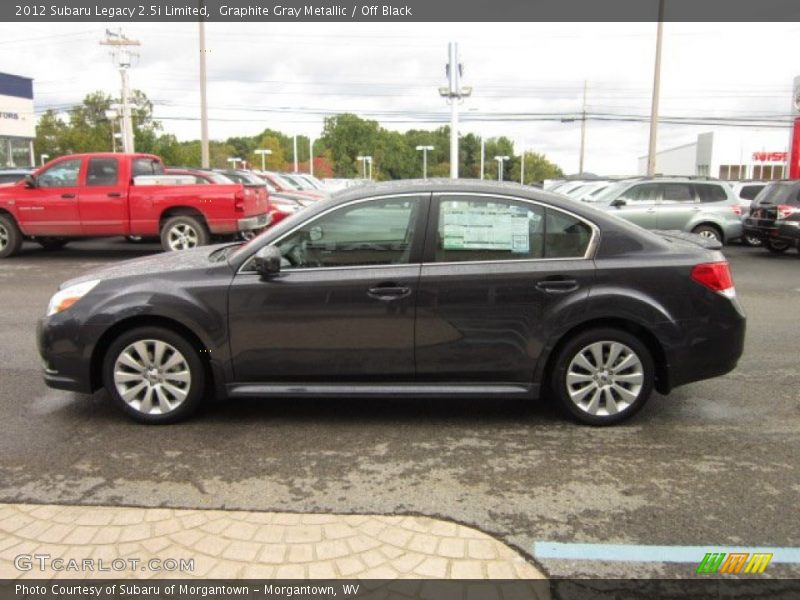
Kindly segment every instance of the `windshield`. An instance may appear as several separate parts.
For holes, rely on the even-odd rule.
[[[759,205],[764,204],[778,205],[782,204],[795,205],[800,205],[800,186],[793,182],[782,182],[768,185],[755,197],[754,202]]]

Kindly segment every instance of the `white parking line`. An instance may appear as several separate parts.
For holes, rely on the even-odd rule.
[[[699,563],[707,553],[773,553],[772,563],[800,564],[800,547],[753,547],[731,546],[686,546],[570,543],[538,541],[534,543],[533,553],[535,558],[540,559],[588,560],[605,561]]]

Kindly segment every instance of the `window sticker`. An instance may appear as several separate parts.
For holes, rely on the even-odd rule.
[[[537,223],[542,217],[520,206],[493,203],[473,204],[456,201],[442,202],[443,223],[443,250],[488,250],[509,251],[515,253],[530,253],[530,226]]]

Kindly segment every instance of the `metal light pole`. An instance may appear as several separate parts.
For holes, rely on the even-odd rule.
[[[659,106],[661,66],[662,42],[664,14],[664,4],[665,0],[659,0],[658,22],[657,33],[653,91],[651,113],[649,143],[648,151],[647,172],[647,176],[653,176],[656,171],[656,160],[657,130]]]
[[[357,160],[362,162],[362,178],[365,179],[367,178],[366,173],[366,166],[367,156],[366,156],[361,155],[356,157],[356,161]]]
[[[312,177],[314,174],[314,159],[313,150],[314,138],[309,137],[309,173]]]
[[[434,149],[434,146],[430,145],[419,145],[415,147],[417,151],[423,151],[423,179],[427,179],[427,152]]]
[[[483,180],[484,178],[485,154],[485,138],[481,135],[481,141],[480,164],[480,179]]]
[[[521,163],[520,180],[520,184],[524,185],[524,179],[525,157],[525,152],[524,149],[521,155]]]
[[[365,156],[366,160],[369,166],[368,177],[368,178],[371,182],[373,178],[372,172],[373,168],[373,157],[371,156]]]
[[[256,149],[254,152],[261,155],[261,161],[262,169],[261,167],[262,172],[266,170],[266,162],[265,157],[272,154],[272,149]]]
[[[294,173],[298,173],[298,158],[297,139],[297,135],[293,135],[293,153]]]
[[[48,154],[41,154],[40,157],[41,165],[44,165],[46,162],[50,157],[50,155]]]
[[[586,103],[587,93],[587,83],[585,79],[583,89],[583,99],[582,110],[581,131],[580,155],[579,162],[579,173],[584,173],[585,140],[586,132],[586,119],[587,107]]]
[[[498,181],[503,181],[503,166],[505,161],[509,160],[510,156],[494,156],[495,160],[498,161]]]
[[[201,142],[201,168],[209,168],[210,164],[209,138],[208,125],[207,90],[206,50],[205,37],[205,24],[201,17],[199,24],[200,67],[199,70],[200,100]]]
[[[450,176],[454,179],[458,178],[459,162],[458,104],[462,99],[471,95],[472,87],[461,86],[461,76],[463,72],[463,65],[459,63],[458,42],[450,42],[448,46],[449,57],[446,72],[448,79],[448,86],[439,88],[440,96],[447,98],[451,105],[450,142]]]
[[[242,159],[237,157],[231,157],[226,160],[231,163],[232,163],[232,168],[235,169],[237,168],[237,163],[242,161]]]

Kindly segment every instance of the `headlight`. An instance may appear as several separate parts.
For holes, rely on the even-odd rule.
[[[47,316],[62,312],[70,307],[78,301],[89,292],[98,284],[100,280],[91,280],[85,282],[79,283],[59,291],[52,297],[49,303],[47,311]]]

